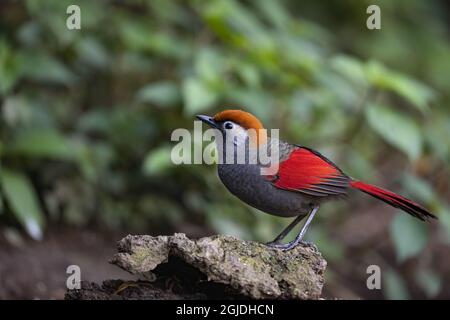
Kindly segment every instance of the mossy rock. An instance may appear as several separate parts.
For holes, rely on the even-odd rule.
[[[178,233],[171,236],[127,236],[118,243],[118,252],[111,261],[132,274],[147,276],[152,274],[159,278],[163,269],[165,276],[176,278],[180,287],[186,286],[197,287],[198,283],[192,283],[193,275],[189,276],[190,285],[183,283],[183,275],[186,268],[190,268],[193,273],[197,272],[197,282],[206,282],[220,289],[223,295],[237,296],[258,299],[270,298],[281,299],[316,299],[320,297],[324,281],[323,275],[326,267],[326,262],[322,257],[315,246],[303,244],[289,251],[284,251],[268,247],[260,243],[240,240],[231,236],[217,235],[194,240],[187,238],[185,234]],[[207,299],[211,291],[206,290],[204,283],[202,287]]]

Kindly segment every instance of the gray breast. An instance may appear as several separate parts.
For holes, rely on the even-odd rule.
[[[253,164],[220,164],[218,167],[218,174],[221,180],[231,193],[249,205],[267,213],[274,215],[288,217],[296,216],[308,213],[312,206],[311,198],[300,193],[283,190],[275,187],[264,176],[260,174],[260,166]]]

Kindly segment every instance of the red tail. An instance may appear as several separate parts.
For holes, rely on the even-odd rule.
[[[423,221],[428,221],[429,218],[433,218],[436,219],[436,217],[427,210],[421,206],[408,199],[389,191],[375,186],[358,181],[351,181],[350,184],[353,187],[387,203],[394,207],[398,208]]]

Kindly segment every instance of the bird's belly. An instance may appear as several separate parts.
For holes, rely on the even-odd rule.
[[[249,205],[260,210],[270,214],[279,216],[290,217],[306,214],[310,210],[313,205],[312,199],[299,193],[279,189],[273,186],[264,176],[260,174],[260,169],[257,165],[241,164],[240,165],[234,164],[230,165],[226,164],[222,164],[218,166],[218,174],[221,180],[231,193]]]

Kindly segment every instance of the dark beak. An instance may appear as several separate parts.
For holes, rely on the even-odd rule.
[[[214,128],[217,128],[218,126],[216,122],[215,122],[213,118],[205,115],[198,115],[195,117],[205,123]]]

